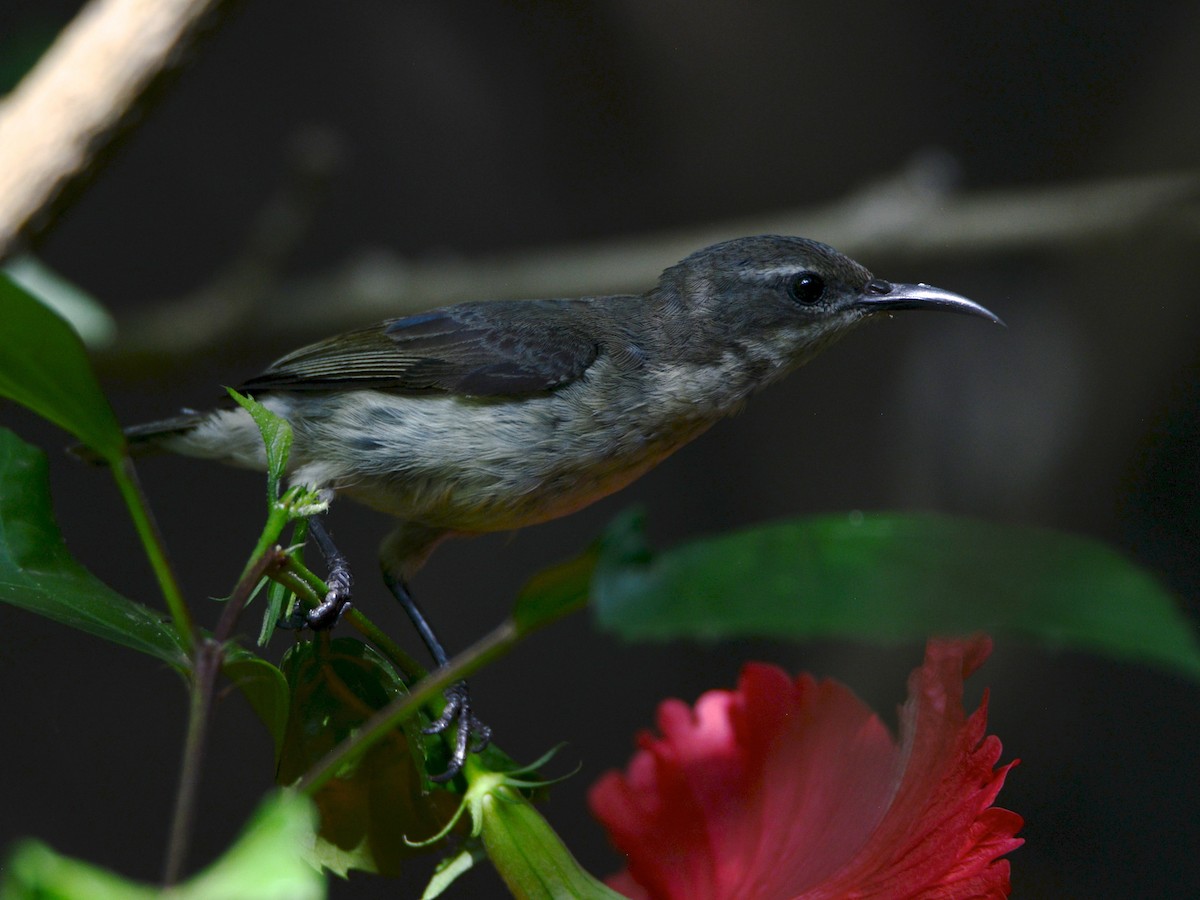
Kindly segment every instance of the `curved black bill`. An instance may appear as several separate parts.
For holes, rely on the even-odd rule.
[[[996,324],[1003,325],[1003,321],[988,309],[960,295],[925,284],[913,284],[891,283],[877,279],[869,283],[854,305],[871,312],[919,309],[939,310],[982,317]]]

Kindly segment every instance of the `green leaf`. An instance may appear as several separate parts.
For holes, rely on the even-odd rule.
[[[311,802],[302,796],[281,792],[266,799],[234,845],[210,867],[170,892],[171,900],[320,900],[327,895],[324,877],[302,858],[306,842],[310,840],[316,817]],[[150,900],[166,896],[161,888],[137,884],[92,865],[66,857],[37,842],[27,842],[18,846],[5,866],[5,879],[0,889],[1,900]]]
[[[152,900],[161,896],[158,889],[131,882],[117,875],[90,864],[57,854],[53,849],[37,841],[24,841],[16,846],[4,866],[5,877],[0,886],[0,900]]]
[[[396,876],[404,860],[428,851],[408,845],[438,832],[452,818],[459,799],[444,789],[427,792],[419,721],[411,720],[403,729],[396,729],[318,790],[315,799],[320,810],[320,833],[311,854],[314,862],[344,876],[350,868]],[[324,647],[321,642],[298,644],[288,650],[281,665],[291,689],[291,710],[276,779],[282,785],[292,784],[341,742],[356,733],[367,719],[405,688],[389,664],[369,646],[353,638],[337,638]],[[435,739],[430,746],[441,747]]]
[[[454,856],[441,860],[421,896],[421,900],[434,900],[443,893],[460,877],[472,868],[479,860],[480,854],[471,848],[464,848]]]
[[[285,527],[292,513],[279,503],[281,482],[285,475],[293,439],[293,432],[288,422],[251,398],[231,388],[226,388],[229,395],[250,414],[260,432],[264,445],[267,467],[268,522],[254,554],[255,559],[270,544],[281,538],[273,532]],[[268,589],[266,606],[257,642],[259,646],[265,646],[273,635],[285,607],[293,595],[278,583],[272,583]],[[298,545],[291,553],[297,559],[301,558],[307,523],[302,518],[298,523],[294,544]]]
[[[614,900],[621,897],[583,869],[550,826],[527,799],[511,788],[502,787],[488,791],[479,801],[484,845],[488,855],[513,895],[518,898],[582,898],[586,900]]]
[[[79,337],[68,324],[5,274],[0,271],[0,322],[4,323],[0,337],[0,395],[7,396],[70,432],[109,462],[115,464],[125,453],[125,440],[111,408],[96,382]]]
[[[268,486],[268,503],[273,503],[279,497],[281,480],[286,473],[287,463],[293,439],[293,432],[288,422],[251,398],[243,395],[231,388],[225,388],[230,396],[251,415],[262,435],[266,451]]]
[[[290,694],[287,682],[279,668],[251,653],[235,646],[229,646],[226,650],[226,659],[222,667],[223,673],[238,687],[256,713],[266,726],[274,742],[276,764],[281,757],[290,705]]]
[[[171,900],[320,900],[327,895],[325,877],[305,859],[316,823],[316,810],[308,798],[292,792],[282,791],[268,797],[261,805],[236,842],[219,860],[179,888]]]
[[[24,255],[9,260],[3,268],[12,279],[63,318],[76,332],[87,346],[97,348],[110,345],[116,338],[116,322],[106,308],[89,294],[31,255]]]
[[[263,617],[256,642],[257,646],[264,647],[274,635],[285,608],[295,595],[281,584],[273,581],[268,587],[267,598]]]
[[[922,639],[931,634],[1008,633],[1031,637],[1055,647],[1066,647],[1157,665],[1200,679],[1200,644],[1172,594],[1147,573],[1099,541],[1040,528],[1010,526],[963,518],[923,514],[855,514],[791,520],[691,542],[657,554],[646,548],[639,521],[628,516],[611,526],[605,538],[594,587],[596,617],[603,627],[630,639],[713,638],[741,635],[790,638],[839,637],[890,641]]]
[[[45,454],[0,427],[0,600],[110,641],[146,653],[184,671],[189,665],[182,642],[176,631],[155,612],[114,592],[71,557],[52,515]]]
[[[297,596],[282,584],[274,581],[269,585],[267,599],[257,641],[258,647],[264,647],[276,633],[278,624]],[[306,519],[300,518],[295,521],[289,554],[298,563],[303,563],[303,548],[307,536],[308,524]],[[259,547],[264,546],[260,539]],[[268,528],[272,527],[269,521]]]
[[[522,635],[549,624],[559,618],[586,606],[590,592],[592,575],[599,557],[600,547],[598,543],[579,556],[539,572],[530,579],[519,593],[513,613],[513,619]]]

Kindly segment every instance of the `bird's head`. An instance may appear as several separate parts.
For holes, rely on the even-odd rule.
[[[913,309],[941,310],[979,316],[1000,324],[998,316],[963,296],[923,284],[892,283],[876,277],[862,265],[825,244],[798,237],[767,235],[730,240],[698,251],[664,272],[653,295],[663,303],[664,316],[675,323],[673,339],[699,353],[714,338],[717,346],[738,347],[747,357],[775,370],[767,378],[790,371],[865,320],[882,313]]]

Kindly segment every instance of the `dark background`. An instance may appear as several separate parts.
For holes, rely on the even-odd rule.
[[[38,247],[45,260],[124,316],[200,286],[242,249],[251,220],[279,185],[295,135],[314,125],[340,134],[346,158],[287,274],[318,273],[369,245],[411,256],[499,251],[696,224],[831,201],[933,149],[951,155],[967,191],[1195,168],[1200,137],[1200,8],[1193,4],[867,3],[844,8],[788,2],[311,3],[256,0],[226,21]],[[517,587],[535,570],[580,550],[619,509],[645,503],[656,544],[784,516],[852,509],[929,509],[1055,527],[1109,540],[1163,575],[1194,612],[1200,592],[1200,318],[1195,311],[1200,265],[1194,216],[1185,232],[1145,229],[1089,246],[930,259],[907,269],[864,258],[883,277],[943,285],[985,303],[1009,323],[1007,332],[957,317],[906,316],[859,333],[621,494],[555,525],[443,547],[415,584],[454,650],[500,621]],[[1012,856],[1015,897],[1200,896],[1196,685],[1159,671],[1001,641],[970,694],[991,687],[991,729],[1020,763],[999,801],[1024,815],[1026,845]],[[157,663],[4,606],[0,611],[0,717],[4,798],[0,845],[25,834],[140,879],[159,875],[186,711],[180,682]],[[844,680],[890,720],[922,648],[820,644],[620,645],[579,615],[542,633],[474,680],[476,703],[508,753],[527,761],[563,739],[562,767],[583,770],[555,791],[544,811],[585,866],[601,875],[620,863],[584,810],[583,791],[605,769],[624,765],[659,700],[732,685],[743,660],[762,659]],[[262,477],[181,459],[147,460],[141,471],[190,598],[227,594],[261,523]],[[64,437],[10,406],[3,422],[50,451],[57,512],[75,555],[123,594],[153,603],[157,591],[109,481],[58,453]],[[219,705],[193,862],[208,861],[228,843],[271,780],[270,742],[237,697]],[[105,381],[122,422],[141,421],[217,397],[217,385],[246,378],[281,349],[265,333],[256,353],[216,351],[180,367],[126,371]],[[0,60],[9,73],[80,4],[11,0],[0,8]],[[347,504],[336,509],[332,528],[360,572],[371,573],[384,519]],[[361,576],[358,602],[394,633],[408,634],[383,590]],[[486,867],[459,886],[457,896],[499,896],[503,890]],[[397,896],[396,884],[358,876],[338,896]],[[416,895],[428,871],[419,864],[399,895]]]

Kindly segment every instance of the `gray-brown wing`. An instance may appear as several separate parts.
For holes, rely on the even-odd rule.
[[[442,392],[476,396],[507,396],[544,392],[578,379],[597,356],[599,347],[580,320],[585,300],[544,300],[540,301],[502,301],[462,304],[385,322],[310,345],[285,356],[243,386],[247,391],[278,390],[298,391],[367,388],[408,393]]]

